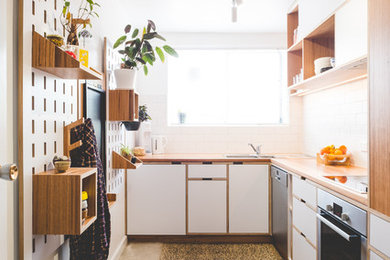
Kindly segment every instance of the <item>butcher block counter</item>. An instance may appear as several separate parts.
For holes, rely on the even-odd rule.
[[[327,166],[317,163],[315,158],[302,158],[295,156],[282,155],[274,154],[275,158],[270,159],[264,158],[226,158],[224,154],[191,154],[180,153],[176,154],[147,155],[139,158],[145,163],[213,163],[211,162],[220,163],[271,163],[276,166],[280,167],[292,173],[303,177],[323,187],[338,193],[365,206],[368,206],[368,198],[367,194],[362,194],[351,190],[344,187],[325,177],[340,176],[367,176],[369,171],[365,168],[352,166]]]

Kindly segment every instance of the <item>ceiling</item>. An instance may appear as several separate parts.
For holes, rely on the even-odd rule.
[[[158,31],[165,32],[212,32],[235,33],[263,33],[286,32],[286,14],[288,5],[292,0],[243,0],[243,4],[238,7],[238,23],[231,23],[231,14],[232,0],[112,0],[110,1],[105,1],[100,13],[106,24],[112,24],[115,28],[120,24],[131,24],[137,26],[143,26],[149,18],[156,23]]]

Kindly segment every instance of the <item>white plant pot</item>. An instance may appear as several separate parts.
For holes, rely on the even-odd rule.
[[[133,69],[116,69],[114,72],[117,85],[117,89],[135,89],[135,85],[137,73],[137,70]]]

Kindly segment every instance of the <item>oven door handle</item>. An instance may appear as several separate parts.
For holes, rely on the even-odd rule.
[[[325,218],[322,215],[318,214],[317,213],[317,218],[322,222],[325,224],[334,231],[346,240],[350,242],[352,242],[352,239],[358,237],[355,235],[350,235],[345,232],[341,229]]]

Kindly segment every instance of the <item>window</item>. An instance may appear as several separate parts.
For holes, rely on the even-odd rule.
[[[287,93],[285,85],[285,52],[276,50],[181,50],[179,59],[169,59],[168,72],[168,125],[247,125],[280,124],[286,123],[287,105]]]

